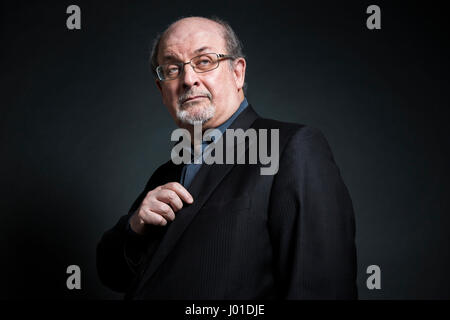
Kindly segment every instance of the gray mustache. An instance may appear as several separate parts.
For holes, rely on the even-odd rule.
[[[196,96],[204,96],[211,100],[212,98],[211,94],[208,92],[187,92],[183,94],[178,98],[178,104],[180,105],[186,100],[189,98]]]

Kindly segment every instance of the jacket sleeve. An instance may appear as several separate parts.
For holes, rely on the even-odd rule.
[[[162,236],[165,229],[159,226],[148,226],[146,235],[140,235],[131,230],[129,224],[129,220],[131,216],[139,207],[148,192],[158,185],[156,181],[157,174],[155,173],[150,179],[143,191],[134,202],[127,215],[122,216],[113,228],[105,232],[97,246],[96,255],[97,272],[101,282],[106,286],[115,291],[122,292],[127,292],[140,269],[142,264],[156,246],[157,242]]]
[[[301,127],[289,140],[280,157],[279,171],[274,178],[270,199],[269,228],[274,247],[275,261],[275,274],[277,279],[279,296],[285,299],[357,299],[356,274],[355,223],[352,202],[347,189],[341,177],[326,139],[319,130],[308,127]]]

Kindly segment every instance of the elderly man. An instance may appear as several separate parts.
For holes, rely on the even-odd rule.
[[[354,217],[352,203],[326,140],[319,130],[303,125],[280,122],[259,117],[243,95],[246,65],[239,39],[228,24],[216,18],[189,17],[181,19],[172,24],[155,42],[152,54],[152,64],[157,77],[156,82],[164,103],[178,126],[193,134],[195,124],[200,124],[203,131],[214,128],[223,134],[226,129],[258,129],[278,130],[279,166],[275,175],[262,175],[260,169],[264,164],[220,164],[178,164],[168,161],[156,170],[128,213],[110,230],[104,234],[97,248],[97,267],[101,281],[113,290],[126,293],[125,298],[134,299],[352,299],[357,297]]]

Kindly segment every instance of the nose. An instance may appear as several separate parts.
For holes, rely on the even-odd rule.
[[[198,86],[199,84],[199,78],[197,73],[193,70],[192,66],[189,63],[184,66],[184,69],[180,77],[182,81],[183,85],[183,89],[185,89],[189,88],[193,86]]]

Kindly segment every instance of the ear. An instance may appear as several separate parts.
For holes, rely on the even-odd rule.
[[[242,89],[245,79],[246,64],[246,60],[242,57],[237,59],[232,63],[234,64],[233,75],[235,79],[238,90]]]
[[[159,79],[155,79],[155,81],[156,85],[162,95],[162,90],[161,81]]]

